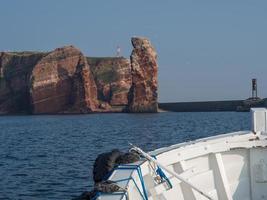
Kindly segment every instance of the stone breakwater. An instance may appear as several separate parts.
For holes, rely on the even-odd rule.
[[[76,113],[107,112],[157,112],[157,60],[156,51],[147,38],[132,38],[133,50],[130,60],[122,57],[106,57],[100,58],[87,57],[78,49],[73,46],[66,46],[50,52],[0,52],[0,114],[17,114],[21,113],[36,114],[53,114]]]
[[[261,99],[253,100],[249,99],[245,100],[239,100],[221,101],[191,102],[183,102],[163,103],[159,103],[159,109],[164,110],[162,111],[181,112],[208,112],[227,111],[231,111],[248,112],[253,107],[267,107],[267,99],[265,98],[266,99]]]

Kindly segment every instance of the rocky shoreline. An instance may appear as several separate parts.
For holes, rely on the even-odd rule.
[[[158,96],[157,92],[158,88],[157,73],[158,68],[156,51],[148,39],[135,36],[132,40],[133,50],[130,59],[119,57],[98,58],[88,57],[84,55],[81,51],[73,46],[66,46],[50,52],[0,52],[0,114],[74,114],[106,112],[157,112],[158,108],[157,100]]]

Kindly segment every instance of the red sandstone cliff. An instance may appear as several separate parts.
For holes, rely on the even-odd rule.
[[[0,114],[25,113],[30,113],[31,111],[30,93],[30,89],[29,82],[32,71],[35,65],[42,57],[46,55],[46,53],[30,52],[23,52],[19,53],[11,52],[2,52],[0,55]]]
[[[122,57],[114,58],[98,58],[86,57],[76,48],[69,46],[57,49],[51,52],[44,53],[36,52],[24,52],[14,53],[0,52],[0,114],[21,113],[31,113],[36,114],[49,113],[53,114],[60,113],[79,113],[102,112],[157,112],[157,71],[156,54],[154,49],[148,40],[143,38],[133,38],[132,43],[134,48],[131,57],[131,62],[127,59]]]
[[[136,38],[132,38],[132,44],[134,48],[131,55],[132,86],[129,92],[129,112],[157,112],[158,106],[157,100],[158,96],[157,91],[158,86],[157,85],[157,75],[158,71],[157,60],[157,56],[156,52],[154,48],[148,39],[144,38],[138,38],[134,37]]]
[[[98,106],[96,85],[90,71],[90,69],[86,59],[80,51],[72,46],[59,48],[51,52],[37,63],[33,70],[31,80],[31,95],[34,113],[61,113],[65,112],[84,113],[95,111]]]
[[[103,110],[112,111],[123,111],[128,104],[128,93],[131,86],[131,71],[130,62],[127,58],[119,57],[117,58],[87,58],[92,70],[95,80],[97,87],[98,94],[98,98],[101,102],[101,106]]]

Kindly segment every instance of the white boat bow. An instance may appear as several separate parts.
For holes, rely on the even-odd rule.
[[[120,192],[108,193],[98,193],[96,200],[203,200],[207,199],[222,200],[267,200],[267,110],[263,108],[255,108],[251,110],[252,120],[252,127],[251,131],[242,131],[205,138],[190,142],[174,145],[156,150],[147,154],[143,153],[144,159],[136,163],[118,166],[109,176],[109,180],[114,181],[119,187],[124,189]]]

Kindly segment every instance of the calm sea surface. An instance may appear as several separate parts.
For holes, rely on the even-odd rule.
[[[91,175],[93,162],[98,154],[116,148],[126,151],[129,147],[128,142],[135,144],[147,151],[181,142],[214,135],[240,130],[246,130],[250,129],[250,113],[220,112],[213,113],[170,113],[148,114],[103,114],[81,115],[53,116],[16,116],[0,117],[0,199],[23,200],[43,199],[56,200],[70,199],[91,188],[93,184]]]

